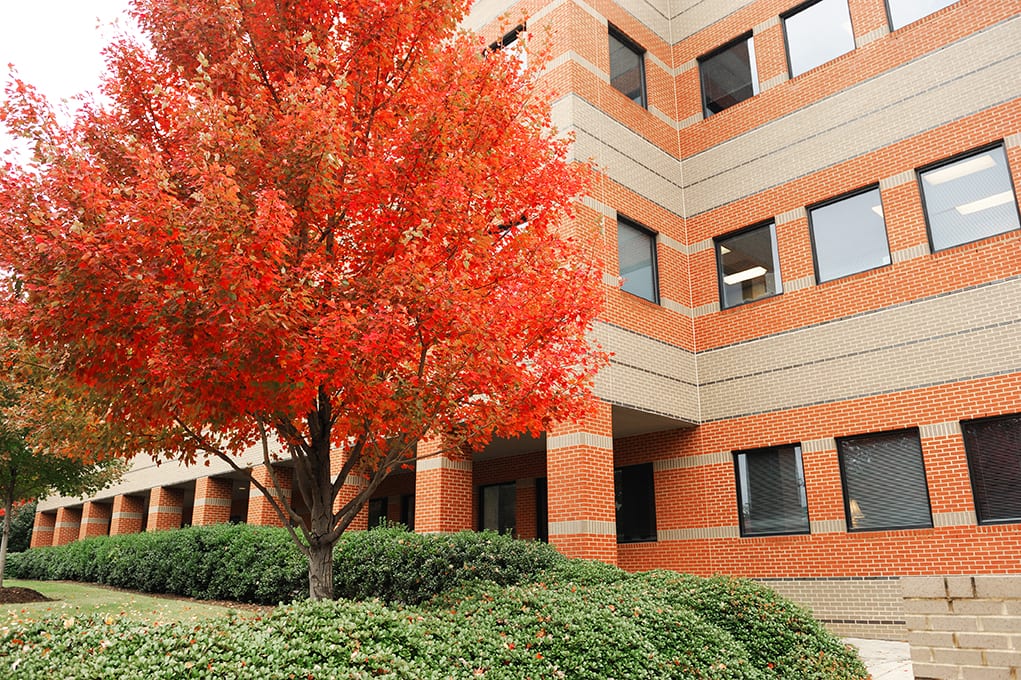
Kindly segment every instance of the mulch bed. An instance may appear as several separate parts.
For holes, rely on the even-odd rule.
[[[37,591],[29,588],[17,587],[4,587],[0,589],[0,605],[9,604],[18,604],[53,601],[51,599],[44,596]]]

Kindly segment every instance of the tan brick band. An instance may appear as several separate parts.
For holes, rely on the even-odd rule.
[[[212,506],[229,507],[233,504],[230,498],[226,498],[205,497],[207,498],[196,498],[194,502],[194,507]]]
[[[835,451],[837,447],[835,438],[829,437],[825,438],[803,441],[801,445],[803,452],[808,453],[812,452]]]
[[[855,38],[855,47],[859,49],[889,34],[889,26],[883,25],[869,32]]]
[[[550,522],[548,532],[550,536],[587,535],[616,536],[616,524],[613,522],[609,522],[590,520],[571,520],[573,521]]]
[[[834,520],[822,520],[810,522],[810,532],[813,534],[838,533],[843,533],[847,531],[846,521],[843,519],[838,519]]]
[[[933,438],[954,436],[959,438],[962,434],[961,427],[959,421],[950,421],[941,423],[921,425],[919,428],[920,438]]]
[[[113,512],[112,515],[112,519],[116,520],[129,519],[140,519],[143,517],[143,513],[135,512]]]
[[[929,255],[931,251],[928,243],[920,243],[918,245],[895,251],[891,255],[892,262],[895,264],[922,257]]]
[[[547,451],[582,446],[589,446],[594,448],[607,449],[613,449],[613,441],[612,437],[603,435],[598,435],[591,433],[582,432],[562,435],[551,436],[547,438]]]
[[[977,514],[973,511],[959,511],[961,512],[935,513],[933,516],[933,521],[934,527],[973,526],[977,525]]]
[[[416,471],[421,472],[440,469],[447,469],[468,472],[472,471],[472,463],[470,460],[458,459],[451,459],[441,455],[436,455],[416,461]]]
[[[687,469],[697,467],[729,463],[733,461],[732,453],[728,451],[716,453],[677,457],[665,459],[657,460],[653,462],[653,469],[657,472],[671,470]]]
[[[704,527],[681,529],[667,529],[657,531],[657,539],[662,542],[675,541],[717,539],[736,538],[740,538],[740,530],[739,526],[721,526],[719,527]]]

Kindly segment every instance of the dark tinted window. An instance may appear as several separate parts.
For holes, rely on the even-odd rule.
[[[838,439],[838,448],[845,493],[845,509],[848,530],[875,530],[932,527],[932,520],[920,441],[917,431],[903,431]]]
[[[516,529],[516,486],[514,482],[487,486],[479,488],[480,515],[479,529],[488,529],[497,531],[501,533],[512,532]]]
[[[656,528],[654,486],[652,463],[618,468],[614,471],[617,539],[619,543],[655,541],[657,537]]]
[[[821,0],[802,8],[784,18],[784,29],[787,41],[787,48],[791,77],[796,76],[854,49],[855,46],[847,0]]]
[[[980,420],[962,423],[964,441],[967,453],[978,520],[983,523],[1021,522],[1021,415],[1012,415],[1006,417]]]
[[[921,186],[932,246],[936,251],[1020,228],[1018,212],[1005,152],[1002,146],[997,146],[919,172]]]
[[[704,113],[707,117],[753,96],[758,93],[758,86],[755,65],[753,41],[750,36],[739,40],[700,60],[699,67],[702,90]]]
[[[387,509],[388,499],[385,497],[380,498],[370,499],[368,506],[368,526],[370,529],[378,526],[381,522],[387,518]]]
[[[822,282],[890,264],[890,256],[879,188],[873,188],[809,210],[813,246],[815,255],[818,281]]]
[[[741,532],[743,536],[808,533],[809,527],[807,500],[800,445],[789,445],[736,453],[735,458]]]
[[[618,251],[620,274],[623,279],[622,290],[654,302],[658,302],[655,235],[648,231],[620,217],[618,221]]]
[[[610,73],[611,85],[616,89],[641,106],[646,107],[645,75],[644,70],[644,51],[631,41],[612,28],[609,33]]]
[[[415,520],[415,496],[410,494],[401,496],[401,523],[405,525],[409,530],[414,530]]]
[[[958,0],[887,0],[887,5],[889,10],[891,26],[895,30],[956,2]]]
[[[774,225],[770,223],[716,240],[719,282],[721,294],[721,307],[725,308],[756,300],[782,292]]]

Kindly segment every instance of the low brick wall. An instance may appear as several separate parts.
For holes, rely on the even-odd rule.
[[[851,637],[901,641],[906,640],[907,632],[905,626],[902,595],[898,577],[833,577],[829,578],[775,578],[755,579],[786,597],[811,610],[814,616],[832,632],[841,637]]]
[[[1021,575],[990,576],[905,577],[901,579],[905,617],[916,680],[1021,680]]]

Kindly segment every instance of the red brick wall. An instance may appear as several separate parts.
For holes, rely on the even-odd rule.
[[[229,478],[205,477],[196,480],[192,524],[196,526],[209,525],[229,522],[231,516],[234,481]]]
[[[147,506],[144,498],[140,496],[121,495],[114,498],[110,531],[111,535],[138,533],[142,531],[145,523]]]
[[[54,529],[56,521],[56,511],[36,512],[33,528],[30,546],[31,548],[42,547],[47,547],[53,545],[54,537]]]

